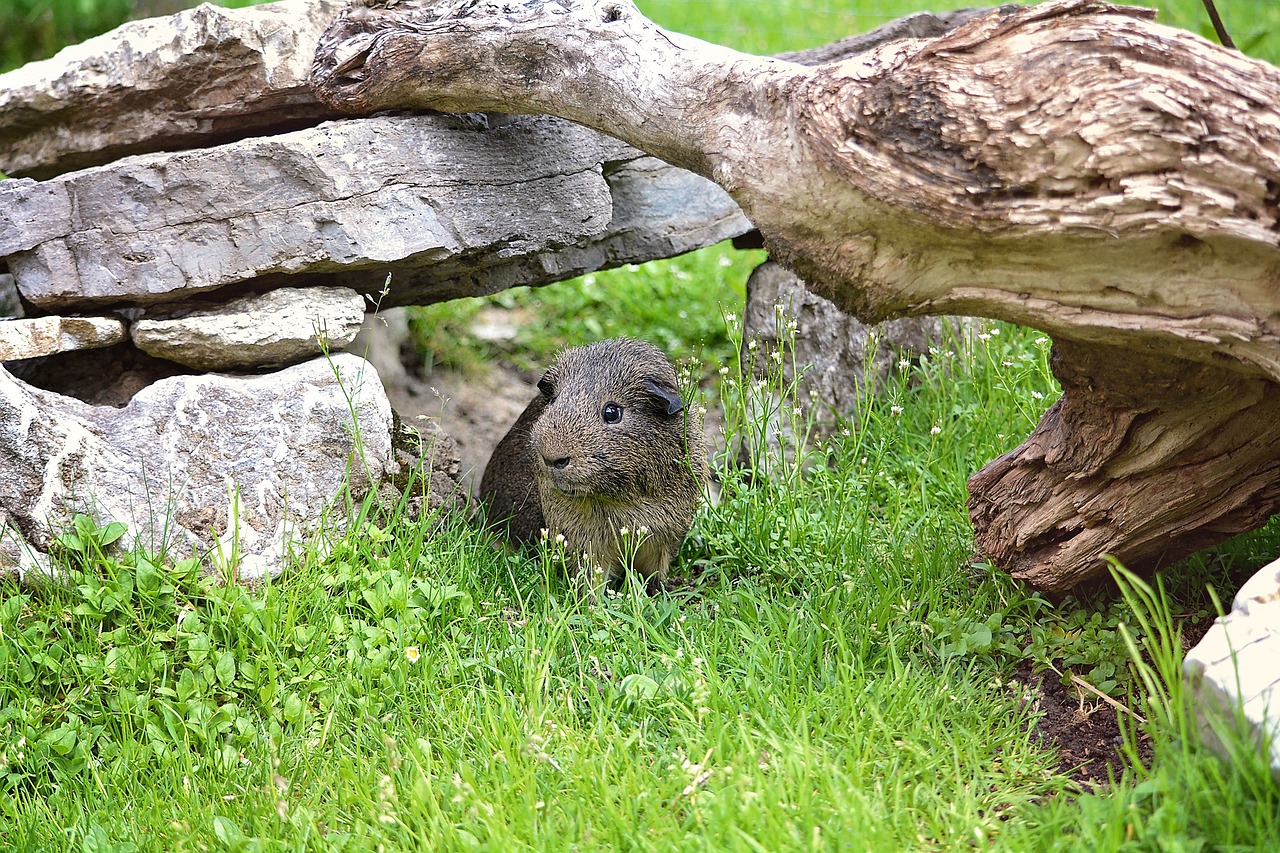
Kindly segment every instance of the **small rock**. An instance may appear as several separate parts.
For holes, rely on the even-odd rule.
[[[1280,784],[1280,620],[1280,559],[1261,568],[1237,593],[1230,612],[1216,620],[1199,644],[1185,656],[1183,670],[1191,689],[1199,731],[1203,741],[1226,760],[1231,760],[1231,754],[1219,732],[1239,721],[1258,750],[1269,762],[1273,778]]]
[[[744,345],[757,340],[759,349],[754,356],[744,347],[743,364],[755,363],[757,377],[763,376],[771,365],[770,355],[782,344],[793,354],[795,364],[808,367],[798,381],[800,405],[823,421],[851,412],[864,394],[874,391],[875,385],[893,375],[896,363],[903,358],[915,358],[943,340],[945,319],[937,317],[906,318],[870,326],[837,308],[833,303],[808,290],[803,280],[777,263],[769,261],[754,270],[747,283],[748,298],[744,322]],[[781,363],[785,380],[793,380],[790,353]],[[778,328],[779,321],[794,323],[794,332]]]
[[[69,317],[49,316],[40,318],[0,320],[0,361],[6,361],[39,357],[62,352],[107,347],[126,339],[125,324],[118,320],[102,317]]]
[[[379,488],[383,505],[390,508],[402,506],[402,510],[396,514],[403,522],[442,509],[466,514],[470,508],[470,495],[462,484],[459,444],[442,429],[436,419],[421,419],[413,426],[397,418],[392,437],[393,457],[397,467],[394,475]]]
[[[364,320],[364,297],[347,288],[289,288],[285,286],[258,296],[243,297],[214,308],[196,310],[174,319],[141,319],[131,326],[132,341],[144,352],[201,370],[230,370],[295,363],[325,352],[337,352],[350,345]]]
[[[472,323],[470,327],[471,334],[481,341],[492,343],[504,343],[514,340],[519,330],[517,326],[510,321],[510,311],[489,308],[481,312]]]

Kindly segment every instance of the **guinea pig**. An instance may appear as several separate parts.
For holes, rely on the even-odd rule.
[[[644,341],[619,337],[563,351],[537,384],[539,391],[495,449],[481,479],[480,501],[489,524],[503,531],[513,544],[523,545],[546,533],[563,544],[580,586],[591,595],[626,568],[636,569],[652,587],[662,582],[687,533],[709,478],[700,418],[684,405],[672,365],[659,349]]]

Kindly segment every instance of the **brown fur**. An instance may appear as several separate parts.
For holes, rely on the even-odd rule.
[[[688,530],[709,476],[699,417],[682,405],[673,366],[658,349],[647,343],[622,337],[564,351],[539,382],[540,391],[498,445],[482,477],[480,498],[490,523],[504,531],[515,545],[534,541],[544,527],[552,537],[563,534],[565,551],[578,570],[578,579],[591,593],[621,569],[634,568],[650,582],[662,581]],[[613,414],[621,415],[617,423],[605,422]],[[615,404],[621,412],[606,411],[607,404]]]

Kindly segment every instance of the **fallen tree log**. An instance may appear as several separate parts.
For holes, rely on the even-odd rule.
[[[138,20],[0,76],[0,173],[44,180],[69,171],[108,163],[126,155],[216,146],[252,137],[285,133],[343,116],[314,97],[308,80],[320,35],[348,0],[282,0],[241,9],[228,9],[205,3],[169,16]],[[810,65],[846,58],[893,39],[938,36],[987,10],[967,9],[936,14],[917,12],[872,30],[816,48],[780,55],[789,61]]]
[[[1102,572],[1104,553],[1122,554],[1142,570],[1255,525],[1280,509],[1275,488],[1246,488],[1248,507],[1175,472],[1189,460],[1215,470],[1223,488],[1265,480],[1280,454],[1269,428],[1280,357],[1280,70],[1186,33],[1156,25],[1149,10],[1070,0],[986,15],[937,38],[892,41],[853,59],[809,68],[783,60],[753,57],[660,29],[624,0],[591,0],[576,4],[369,2],[343,13],[321,39],[312,78],[318,97],[336,108],[362,113],[395,108],[554,114],[582,123],[719,182],[760,230],[769,250],[823,295],[867,321],[912,314],[955,313],[1005,319],[1047,330],[1060,345],[1057,365],[1069,395],[1028,442],[971,480],[971,511],[982,552],[1048,591],[1061,592]],[[1259,401],[1236,409],[1238,446],[1214,450],[1197,442],[1196,426],[1215,422],[1223,399]],[[1143,456],[1154,488],[1138,490],[1131,458],[1139,444],[1170,446]],[[1144,543],[1154,532],[1141,519],[1162,516],[1159,548]],[[1148,405],[1145,392],[1172,383],[1176,389]],[[1074,487],[1104,471],[1091,493]]]

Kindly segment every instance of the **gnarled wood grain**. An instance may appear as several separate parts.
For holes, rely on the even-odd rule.
[[[1106,346],[1058,341],[1051,364],[1064,392],[1023,445],[989,463],[970,479],[970,506],[979,552],[1034,586],[1061,593],[1104,572],[1103,554],[1111,554],[1129,566],[1154,569],[1264,523],[1280,509],[1280,384],[1216,367]]]
[[[772,252],[828,297],[867,320],[912,313],[971,313],[1029,324],[1066,338],[1101,341],[1124,339],[1193,360],[1228,364],[1244,372],[1280,376],[1280,114],[1280,70],[1151,21],[1149,11],[1080,0],[1064,0],[977,19],[939,38],[894,41],[847,61],[810,68],[777,59],[753,57],[663,30],[645,19],[626,0],[589,0],[567,9],[559,4],[398,4],[389,9],[359,7],[340,18],[322,39],[313,76],[318,96],[335,107],[361,112],[398,107],[552,113],[603,130],[664,159],[711,177],[726,188],[760,230]]]

